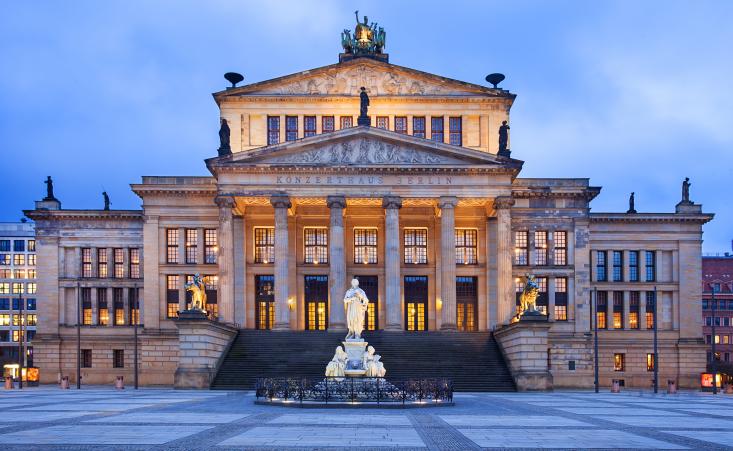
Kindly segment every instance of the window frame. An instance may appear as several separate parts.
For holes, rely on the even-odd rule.
[[[198,242],[199,234],[197,228],[184,228],[184,238],[185,260],[184,260],[186,264],[198,264]]]
[[[529,230],[515,230],[513,235],[514,247],[514,255],[513,264],[517,266],[529,266]]]
[[[321,227],[309,226],[303,228],[303,260],[304,264],[311,264],[315,265],[324,264],[328,264],[329,260],[329,232],[327,227]]]
[[[314,115],[303,115],[304,135],[305,138],[317,135],[317,117]]]
[[[413,131],[412,136],[419,138],[426,139],[426,116],[413,116],[412,120],[413,124]]]
[[[273,264],[275,259],[275,228],[270,226],[258,226],[253,228],[253,261],[257,264]],[[264,238],[264,241],[258,241],[260,238]]]
[[[354,227],[353,231],[354,243],[354,264],[373,265],[378,264],[378,253],[379,235],[377,227]]]
[[[217,264],[218,250],[218,229],[207,228],[209,229],[204,229],[204,264]]]
[[[406,135],[408,132],[408,120],[407,116],[395,116],[394,119],[394,131],[397,133]],[[400,124],[399,128],[398,124]]]
[[[175,228],[166,228],[166,264],[180,264],[179,245],[180,233],[179,229]]]
[[[280,116],[272,115],[267,115],[267,145],[275,145],[280,143],[280,130],[281,126],[280,121]]]
[[[403,263],[407,265],[428,265],[428,227],[403,227]],[[412,244],[408,244],[408,234],[412,239]],[[418,243],[418,239],[420,239],[421,243]]]
[[[448,144],[456,146],[462,146],[462,116],[453,116],[449,118],[449,139]],[[457,124],[457,128],[453,127]]]
[[[454,238],[455,242],[455,253],[456,265],[478,265],[478,249],[479,245],[478,230],[477,228],[455,228]],[[473,244],[468,244],[469,232],[472,236]]]
[[[431,131],[430,140],[436,142],[445,143],[445,121],[443,116],[431,116]],[[439,122],[440,126],[436,126]]]
[[[549,235],[548,231],[544,230],[536,230],[533,232],[534,242],[535,257],[533,262],[535,266],[547,266],[549,263]]]

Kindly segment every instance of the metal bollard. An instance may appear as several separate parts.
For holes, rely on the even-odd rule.
[[[14,385],[13,378],[10,376],[6,376],[5,379],[4,387],[7,391],[8,390],[14,389]]]
[[[668,391],[667,389],[668,394],[676,394],[677,392],[677,385],[675,380],[671,379],[670,379],[667,381],[668,385]]]
[[[68,389],[70,388],[69,383],[69,377],[67,376],[63,376],[62,375],[60,388],[63,389]]]
[[[119,390],[125,389],[124,388],[124,377],[122,376],[118,376],[116,377],[115,388]]]
[[[612,393],[620,393],[620,384],[619,380],[615,379],[612,382],[611,394]]]

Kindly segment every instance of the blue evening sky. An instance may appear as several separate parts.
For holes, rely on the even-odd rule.
[[[0,220],[13,221],[45,194],[44,176],[54,176],[57,195],[65,208],[101,208],[101,190],[108,190],[114,208],[139,208],[140,202],[128,187],[143,175],[208,175],[202,160],[217,153],[218,110],[210,94],[226,87],[223,72],[239,71],[249,83],[337,62],[342,28],[353,28],[355,8],[386,29],[390,62],[483,85],[485,74],[495,71],[507,74],[503,87],[518,94],[511,116],[513,156],[525,161],[523,177],[586,177],[604,189],[592,205],[594,212],[626,211],[629,191],[635,191],[638,211],[672,212],[680,197],[680,183],[685,176],[692,178],[691,198],[717,217],[704,229],[705,252],[730,251],[733,228],[731,181],[733,170],[733,2],[725,1],[406,1],[141,1],[7,1],[0,3],[0,152],[2,163]]]

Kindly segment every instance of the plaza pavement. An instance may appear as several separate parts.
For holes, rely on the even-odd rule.
[[[467,394],[456,394],[454,407],[410,409],[307,409],[255,405],[252,392],[188,391],[149,389],[116,391],[106,387],[60,390],[55,386],[0,392],[0,450],[89,449],[139,450],[146,449],[266,449],[270,450],[323,448],[332,449],[394,449],[471,450],[485,448],[524,448],[733,449],[733,396],[690,393],[671,395],[627,391],[621,394],[582,392]]]

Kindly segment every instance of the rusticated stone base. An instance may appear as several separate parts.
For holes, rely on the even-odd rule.
[[[508,365],[518,391],[551,390],[553,387],[553,379],[547,364],[548,334],[551,325],[545,321],[521,321],[499,328],[494,334],[501,348]]]
[[[183,314],[176,321],[179,333],[179,344],[180,352],[178,366],[175,372],[174,381],[174,388],[209,388],[216,374],[219,364],[237,333],[237,329],[221,323],[209,320],[203,315],[190,314],[190,315]]]

